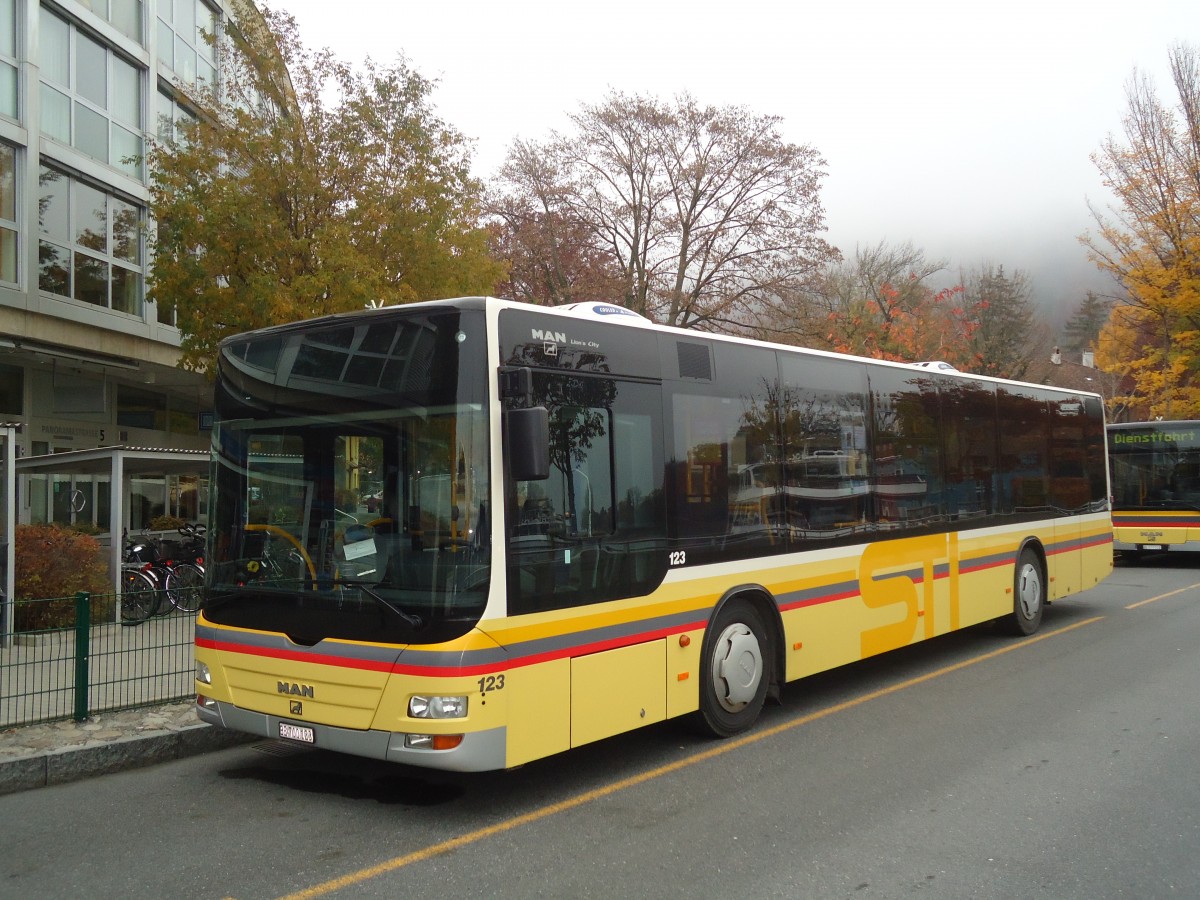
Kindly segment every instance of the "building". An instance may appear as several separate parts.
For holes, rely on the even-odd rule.
[[[207,450],[212,391],[205,377],[176,368],[180,338],[171,310],[146,301],[149,181],[144,159],[148,135],[170,136],[181,117],[188,116],[188,90],[217,82],[219,44],[206,36],[225,33],[243,17],[259,15],[251,4],[225,0],[0,0],[0,421],[22,424],[15,434],[17,521],[89,524],[104,532],[145,529],[159,513],[203,520],[206,458],[199,453],[193,466],[154,466],[155,453],[138,455],[138,464],[123,472],[124,488],[114,493],[108,469],[94,463],[97,448],[150,448],[156,452]],[[66,452],[62,465],[34,464],[34,458]],[[85,456],[93,460],[88,467],[67,462]]]
[[[1123,421],[1128,410],[1114,398],[1130,393],[1132,385],[1128,377],[1105,372],[1096,367],[1094,352],[1065,353],[1055,346],[1049,357],[1034,359],[1023,377],[1026,381],[1074,390],[1086,391],[1100,394],[1105,400],[1109,421]]]

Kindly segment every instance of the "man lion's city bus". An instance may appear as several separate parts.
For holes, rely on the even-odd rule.
[[[212,724],[358,755],[447,770],[501,770],[673,717],[688,716],[717,737],[745,731],[784,683],[978,623],[1000,621],[1020,635],[1037,630],[1047,604],[1098,583],[1113,568],[1103,406],[1099,396],[661,327],[610,304],[541,308],[489,298],[466,298],[342,314],[232,337],[221,343],[216,393],[206,595],[196,628],[197,714]]]
[[[1158,421],[1108,425],[1108,443],[1113,500],[1114,549],[1125,555],[1172,550],[1200,551],[1200,421]]]

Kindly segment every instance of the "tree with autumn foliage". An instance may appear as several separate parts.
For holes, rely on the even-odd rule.
[[[551,135],[544,143],[518,142],[512,147],[490,202],[518,295],[555,303],[592,297],[599,293],[662,324],[710,330],[742,330],[802,291],[838,253],[820,235],[826,228],[818,191],[824,163],[814,148],[783,141],[778,117],[757,115],[742,107],[706,107],[687,94],[671,102],[613,92],[599,104],[584,106],[570,118],[572,133]]]
[[[1200,417],[1200,385],[1195,377],[1197,337],[1196,332],[1186,333],[1179,329],[1174,314],[1165,304],[1157,310],[1130,303],[1114,307],[1097,343],[1095,360],[1098,367],[1115,378],[1121,387],[1108,401],[1110,413],[1115,417],[1120,411],[1124,420],[1191,418]]]
[[[488,293],[504,273],[490,254],[485,230],[480,224],[482,186],[469,175],[470,155],[466,140],[437,116],[429,100],[435,85],[400,60],[386,67],[367,60],[357,71],[325,51],[313,52],[303,47],[293,18],[263,9],[262,20],[246,15],[222,53],[221,90],[198,88],[191,95],[197,117],[177,123],[177,137],[155,141],[150,152],[154,259],[149,296],[161,306],[174,307],[182,338],[182,366],[203,371],[211,364],[218,341],[231,333],[318,315],[437,297]]]
[[[492,232],[494,254],[507,263],[508,277],[496,288],[499,295],[540,305],[552,306],[581,302],[614,302],[624,296],[624,282],[620,268],[593,238],[592,231],[584,222],[571,215],[566,202],[563,173],[556,163],[542,154],[536,146],[517,139],[509,150],[507,161],[500,170],[487,208],[493,220]]]
[[[1109,136],[1092,159],[1115,198],[1115,208],[1107,211],[1092,209],[1098,230],[1081,238],[1097,266],[1111,274],[1128,295],[1126,301],[1115,308],[1097,343],[1097,363],[1106,370],[1129,378],[1133,390],[1122,398],[1135,416],[1176,418],[1200,416],[1200,50],[1181,44],[1170,51],[1170,70],[1177,97],[1174,106],[1163,101],[1148,78],[1136,72],[1128,85],[1122,136]]]
[[[853,259],[827,269],[816,300],[793,308],[788,324],[794,336],[790,341],[852,354],[904,362],[943,360],[963,370],[973,370],[977,362],[971,347],[971,336],[978,326],[969,307],[964,305],[961,286],[938,288],[931,283],[945,267],[943,262],[927,260],[923,251],[907,244],[892,247],[882,242],[875,246],[857,248]]]

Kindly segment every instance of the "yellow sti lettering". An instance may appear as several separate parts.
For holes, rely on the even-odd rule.
[[[867,546],[860,560],[859,575],[860,594],[865,605],[874,611],[896,606],[889,616],[894,621],[862,631],[861,650],[863,658],[913,643],[919,620],[924,617],[924,638],[938,633],[936,568],[940,564],[948,564],[948,621],[939,631],[947,631],[959,626],[958,541],[955,532],[874,543]]]

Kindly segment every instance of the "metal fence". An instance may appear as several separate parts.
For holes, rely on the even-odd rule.
[[[194,694],[194,651],[195,613],[179,611],[163,596],[158,608],[170,611],[136,624],[118,622],[116,595],[84,593],[71,598],[14,601],[11,606],[15,631],[0,642],[0,728],[73,718],[81,721],[93,713],[182,700]]]

